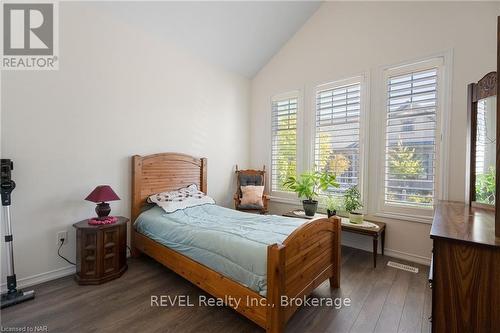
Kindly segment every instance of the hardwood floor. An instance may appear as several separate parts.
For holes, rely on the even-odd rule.
[[[121,278],[98,286],[79,286],[69,277],[48,282],[34,287],[36,294],[35,300],[1,310],[1,324],[4,330],[8,327],[17,327],[47,325],[49,332],[264,332],[259,327],[227,307],[207,307],[203,306],[183,307],[175,306],[151,307],[151,295],[188,295],[193,303],[197,303],[199,295],[207,294],[156,262],[146,257],[129,260],[129,269]],[[418,275],[386,266],[389,257],[379,256],[377,268],[373,270],[371,253],[343,246],[342,252],[341,289],[330,290],[328,280],[315,290],[312,297],[345,297],[351,299],[351,306],[336,310],[332,307],[302,307],[288,324],[286,332],[429,332],[430,300],[431,295],[427,280],[428,267],[411,263],[420,269]],[[393,261],[404,262],[397,259]]]

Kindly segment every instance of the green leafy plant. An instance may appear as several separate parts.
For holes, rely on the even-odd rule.
[[[357,186],[353,186],[346,190],[346,191],[344,195],[344,206],[346,210],[346,211],[350,213],[355,211],[358,209],[363,207],[363,206],[361,202],[361,196]]]
[[[495,203],[495,198],[496,176],[496,172],[495,167],[490,167],[486,173],[482,174],[476,174],[476,201],[482,203],[494,205]]]
[[[310,201],[313,201],[319,195],[319,191],[326,191],[330,187],[337,187],[340,185],[334,180],[336,179],[335,175],[327,172],[309,172],[311,171],[300,174],[298,177],[294,176],[288,176],[283,185],[284,187],[293,191],[297,193],[300,198],[304,198]]]
[[[342,197],[337,196],[333,195],[330,195],[325,198],[325,202],[324,203],[327,209],[327,210],[339,212],[339,211],[343,210],[343,204]]]

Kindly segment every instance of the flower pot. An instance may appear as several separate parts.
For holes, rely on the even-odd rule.
[[[327,209],[327,214],[328,218],[329,218],[336,215],[336,210],[331,210]]]
[[[363,214],[354,212],[350,212],[349,215],[349,219],[350,223],[357,224],[362,224],[364,219],[364,218]]]
[[[318,202],[319,201],[313,200],[303,200],[303,206],[305,214],[305,215],[310,217],[314,216],[317,210]]]

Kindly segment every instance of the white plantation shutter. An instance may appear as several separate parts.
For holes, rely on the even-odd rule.
[[[330,193],[342,195],[349,187],[360,184],[361,168],[360,136],[361,112],[361,82],[354,82],[350,84],[338,85],[330,84],[318,87],[316,94],[315,140],[314,155],[314,163],[318,171],[327,171],[335,174],[340,187],[328,189]]]
[[[436,189],[437,145],[438,93],[438,77],[439,71],[437,67],[423,70],[415,70],[408,73],[392,75],[389,73],[387,80],[386,130],[385,147],[385,171],[384,198],[386,204],[399,205],[420,208],[432,208],[435,200]]]
[[[283,183],[288,176],[296,176],[297,146],[297,122],[298,100],[297,96],[274,99],[272,102],[272,152],[271,157],[272,161],[271,180],[271,187],[272,191],[290,192],[289,190],[283,187]]]

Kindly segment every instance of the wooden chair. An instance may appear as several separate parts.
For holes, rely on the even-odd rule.
[[[242,206],[241,203],[242,192],[241,191],[241,186],[253,185],[258,186],[265,186],[265,165],[262,170],[254,170],[250,169],[246,170],[239,170],[237,165],[236,167],[237,185],[237,190],[234,195],[234,199],[235,209],[237,210],[254,213],[266,214],[268,210],[269,195],[264,192],[262,197],[263,205],[262,207],[256,206]]]

